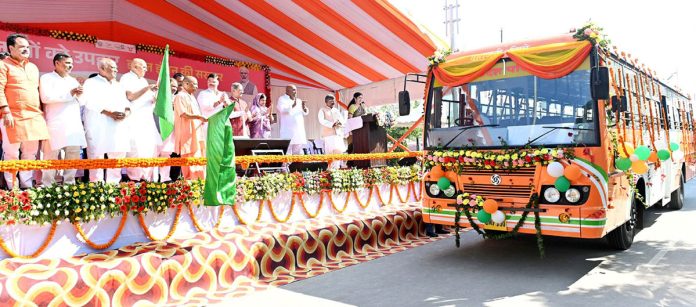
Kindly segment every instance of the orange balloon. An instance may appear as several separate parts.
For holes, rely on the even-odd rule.
[[[498,202],[492,199],[488,199],[484,201],[483,207],[484,211],[490,214],[492,214],[498,210]]]
[[[435,165],[437,166],[432,167],[430,171],[430,173],[431,179],[436,180],[444,176],[444,172],[441,166],[439,165]]]
[[[657,153],[655,151],[651,151],[650,155],[648,159],[649,163],[650,162],[656,163],[659,159]]]
[[[632,163],[631,169],[637,174],[641,175],[646,173],[648,170],[648,166],[646,162],[644,161],[639,160]]]
[[[564,171],[564,175],[567,179],[572,181],[581,178],[582,174],[581,168],[576,164],[570,164],[569,166],[565,167]]]

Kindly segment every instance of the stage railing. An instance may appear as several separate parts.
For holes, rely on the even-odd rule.
[[[208,159],[204,158],[124,158],[122,159],[91,159],[69,160],[16,160],[0,161],[0,171],[5,172],[12,172],[28,170],[59,169],[93,169],[116,168],[149,167],[205,165]],[[242,166],[244,168],[248,168],[251,163],[276,163],[281,162],[285,163],[302,162],[336,161],[392,159],[398,159],[412,157],[420,157],[424,154],[421,150],[416,152],[410,152],[358,154],[337,154],[315,155],[286,155],[282,156],[274,155],[244,156],[239,156],[235,157],[235,163]]]

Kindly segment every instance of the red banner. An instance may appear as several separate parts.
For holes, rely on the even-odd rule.
[[[117,63],[120,75],[129,71],[129,65],[133,58],[141,58],[147,62],[148,70],[145,77],[153,83],[157,80],[162,59],[161,55],[145,52],[133,53],[134,48],[114,48],[119,43],[107,42],[111,44],[96,44],[104,48],[98,47],[91,43],[71,41],[42,36],[29,35],[31,55],[30,61],[38,66],[41,73],[46,73],[52,71],[54,67],[52,61],[55,54],[61,52],[68,54],[73,58],[74,67],[72,75],[77,78],[87,78],[90,74],[98,72],[97,63],[100,58],[111,58]],[[170,71],[172,75],[178,72],[197,77],[200,90],[207,89],[207,84],[206,80],[209,73],[217,73],[220,77],[220,90],[229,92],[232,83],[240,81],[240,69],[237,67],[206,63],[189,59],[179,58],[175,54],[170,57]],[[258,92],[265,92],[265,80],[264,71],[249,70],[249,81],[256,86]],[[13,32],[0,30],[0,52],[8,52],[6,45],[5,38]]]

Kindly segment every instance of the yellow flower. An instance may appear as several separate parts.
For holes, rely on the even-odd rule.
[[[86,195],[86,191],[83,190],[83,192],[82,190],[80,194],[82,195]]]
[[[541,150],[541,154],[548,154],[549,150],[545,148]]]
[[[81,207],[77,207],[75,210],[76,213],[79,213],[83,210],[82,209]]]
[[[87,185],[90,187],[94,187],[95,186],[94,183],[91,182]]]
[[[73,193],[73,197],[77,197],[81,194],[80,193],[76,191]]]
[[[85,187],[84,183],[82,183],[78,186],[82,189]]]

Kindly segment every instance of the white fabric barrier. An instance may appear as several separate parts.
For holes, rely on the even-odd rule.
[[[103,252],[91,248],[85,243],[72,224],[63,219],[57,226],[54,237],[44,252],[36,258],[64,258],[82,254]],[[43,245],[50,231],[51,226],[12,225],[0,228],[0,234],[10,250],[20,255],[30,255]],[[108,217],[104,219],[81,224],[83,231],[89,239],[96,244],[102,244],[111,240],[118,229],[122,216],[112,218]],[[135,243],[149,241],[138,221],[138,217],[129,214],[122,232],[115,242],[106,250],[112,250]],[[379,210],[382,204],[374,189],[371,194],[372,199],[367,207],[363,209],[352,194],[344,213],[339,213],[333,208],[327,195],[323,195],[323,204],[317,217],[321,217],[375,210]],[[165,214],[147,213],[143,215],[144,222],[153,238],[164,238],[169,232],[177,211],[172,209]],[[193,212],[200,227],[205,231],[212,229],[218,221],[219,207],[193,207]],[[183,207],[176,230],[172,238],[184,239],[192,237],[198,232],[186,207]],[[291,192],[283,192],[271,201],[276,216],[283,221],[291,210]],[[245,222],[250,223],[254,222],[258,214],[259,201],[250,201],[238,204],[237,211]],[[220,227],[231,227],[241,224],[230,206],[226,205]],[[292,213],[287,222],[304,220],[309,218],[297,197]],[[312,214],[316,213],[320,203],[318,195],[305,195],[303,199],[307,210]],[[337,209],[343,209],[348,193],[333,193],[333,199]],[[408,185],[397,186],[402,198],[408,196],[407,203],[416,201],[414,193],[409,191]],[[276,222],[269,209],[268,202],[264,202],[264,208],[259,222]],[[383,200],[389,202],[390,186],[385,184],[379,187]],[[363,189],[356,192],[364,206],[368,198],[369,189]],[[395,205],[401,204],[395,190],[391,203]],[[420,197],[420,183],[414,183],[416,193]],[[10,257],[0,249],[0,260]]]

